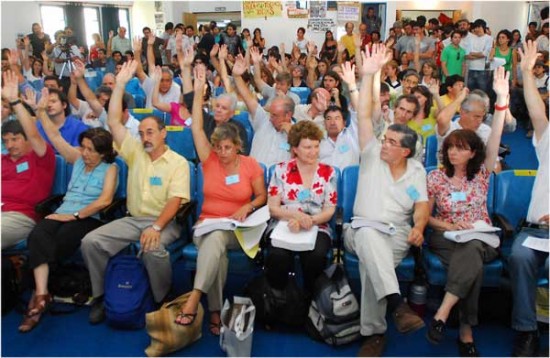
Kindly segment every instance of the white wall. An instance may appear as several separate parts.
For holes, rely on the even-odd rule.
[[[1,48],[15,48],[15,41],[18,33],[29,34],[31,31],[32,23],[39,22],[41,21],[39,5],[35,2],[24,2],[2,1],[0,5],[1,17],[1,25],[2,29],[1,34]],[[17,17],[16,14],[24,14],[24,17],[19,15]]]

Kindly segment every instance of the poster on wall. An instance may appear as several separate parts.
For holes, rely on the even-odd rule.
[[[308,29],[313,32],[320,32],[333,31],[335,26],[336,26],[334,19],[330,18],[310,18],[308,22]]]
[[[154,14],[155,20],[155,33],[158,35],[163,33],[164,31],[165,22],[164,21],[164,13],[162,12],[157,12]]]
[[[337,14],[337,18],[339,22],[355,22],[359,21],[360,17],[360,13],[361,5],[359,2],[338,2],[337,7],[338,5]]]
[[[276,17],[282,17],[282,3],[279,1],[243,1],[243,18],[253,18]]]
[[[326,17],[327,5],[327,1],[318,1],[312,0],[309,5],[310,7],[310,17],[313,18],[324,18]]]

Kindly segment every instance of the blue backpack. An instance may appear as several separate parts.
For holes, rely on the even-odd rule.
[[[154,310],[154,302],[149,282],[148,274],[142,260],[139,258],[140,254],[136,255],[130,255],[123,253],[119,253],[111,258],[107,266],[105,278],[105,290],[104,299],[105,311],[107,323],[116,328],[137,329],[145,327],[145,314]]]

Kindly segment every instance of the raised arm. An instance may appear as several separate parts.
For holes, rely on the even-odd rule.
[[[77,80],[77,83],[81,93],[92,109],[95,115],[99,117],[102,113],[104,109],[103,104],[102,106],[95,94],[90,88],[85,80],[84,74],[85,72],[85,66],[83,62],[79,59],[74,61],[74,74]]]
[[[504,67],[501,66],[494,71],[493,88],[497,96],[495,104],[495,111],[493,117],[491,128],[491,132],[488,141],[486,151],[485,166],[488,171],[493,171],[494,169],[497,158],[503,129],[506,110],[499,110],[498,107],[506,108],[507,104],[507,96],[509,92],[509,79],[510,73],[505,71]]]
[[[146,56],[148,73],[153,69],[155,65],[156,60],[155,62],[154,47],[156,38],[154,34],[154,33],[151,32],[148,37],[147,40]]]
[[[460,93],[455,100],[446,106],[442,109],[440,111],[437,117],[437,132],[441,137],[449,130],[451,121],[456,111],[456,109],[462,102],[468,94],[469,90],[465,87]]]
[[[261,78],[261,68],[263,60],[261,55],[256,47],[252,47],[254,48],[251,48],[250,53],[251,59],[254,66],[254,81],[257,87],[261,92],[265,86],[268,86],[266,82]]]
[[[347,85],[349,90],[350,96],[350,100],[352,108],[356,111],[359,99],[359,92],[357,88],[355,76],[355,65],[353,65],[349,62],[345,62],[347,63],[341,65],[342,69],[342,79]]]
[[[140,82],[143,83],[147,77],[147,74],[144,72],[143,67],[141,60],[142,47],[142,43],[141,39],[137,36],[135,36],[133,42],[134,56],[134,60],[136,64],[136,75]]]
[[[420,35],[416,34],[414,38],[414,44],[413,61],[415,70],[419,73],[421,72],[420,57],[420,46],[421,42]]]
[[[193,90],[192,73],[191,75],[194,53],[192,49],[188,47],[182,50],[181,55],[178,51],[178,60],[181,56],[181,60],[179,62],[182,73],[181,72],[183,91],[183,95],[192,92]]]
[[[201,162],[205,162],[208,158],[212,149],[203,127],[203,96],[199,95],[202,91],[206,82],[206,69],[204,65],[200,64],[195,66],[194,74],[195,76],[194,86],[195,94],[193,100],[192,118],[193,118],[191,126],[193,139],[197,153]]]
[[[27,71],[31,70],[32,72],[32,67],[31,67],[29,58],[30,48],[30,41],[27,35],[23,38],[23,42],[24,46],[21,53],[21,64],[24,70]]]
[[[49,62],[49,58],[45,51],[44,50],[41,54],[41,56],[43,60],[43,66],[42,70],[43,74],[47,76],[49,75],[53,75],[53,73],[50,69]]]
[[[230,93],[234,92],[234,89],[229,78],[226,61],[228,52],[227,51],[227,45],[223,44],[225,45],[221,45],[219,50],[218,57],[220,64],[220,76],[225,89],[226,93]]]
[[[120,147],[125,137],[127,130],[122,122],[122,103],[126,85],[131,78],[133,78],[135,71],[138,66],[135,60],[123,64],[122,68],[116,77],[116,84],[111,96],[109,104],[108,117],[108,125],[113,137],[115,143]]]
[[[316,89],[315,88],[315,83],[317,80],[317,76],[316,69],[318,65],[318,62],[314,55],[308,52],[308,56],[306,61],[307,73],[306,85],[312,90]]]
[[[220,72],[220,65],[217,57],[220,47],[220,45],[219,44],[215,44],[212,48],[209,55],[210,55],[210,62],[211,64],[218,73]]]
[[[535,82],[533,71],[534,66],[537,59],[537,42],[528,41],[523,43],[523,49],[519,49],[521,60],[520,64],[523,77],[524,96],[534,130],[536,141],[540,140],[542,136],[547,129],[548,125],[548,119],[545,105],[538,92]]]
[[[39,133],[35,124],[29,113],[20,100],[18,94],[18,77],[11,71],[7,71],[3,73],[4,86],[2,89],[2,96],[6,98],[12,107],[23,128],[25,134],[33,150],[39,157],[43,157],[45,155],[47,148],[47,144]]]
[[[444,107],[443,101],[442,100],[439,94],[440,88],[440,83],[438,79],[433,78],[429,84],[428,88],[433,97],[433,99],[437,107],[435,114],[436,118],[439,113]]]
[[[77,97],[77,87],[78,89],[77,79],[73,71],[70,75],[70,84],[67,96],[69,103],[78,111],[80,108],[80,102],[78,98]]]
[[[238,55],[235,60],[232,73],[235,81],[236,90],[242,97],[252,118],[254,118],[259,105],[257,100],[253,93],[250,90],[242,78],[242,74],[246,71],[246,64],[244,59],[242,55]],[[259,68],[255,68],[255,72],[260,70]]]
[[[114,31],[112,30],[110,30],[108,36],[107,48],[106,55],[109,59],[112,55],[112,42],[114,35]]]
[[[171,112],[171,104],[169,103],[161,102],[159,98],[159,92],[160,82],[162,75],[162,69],[159,65],[155,67],[152,67],[150,73],[150,77],[153,82],[153,90],[151,95],[152,105],[161,111],[169,113]]]

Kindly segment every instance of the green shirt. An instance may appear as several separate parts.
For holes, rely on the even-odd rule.
[[[458,75],[463,76],[462,70],[465,59],[466,51],[461,47],[455,48],[452,44],[448,44],[443,50],[441,56],[441,63],[445,62],[448,70],[449,76],[454,75]],[[444,81],[444,75],[442,81]]]

